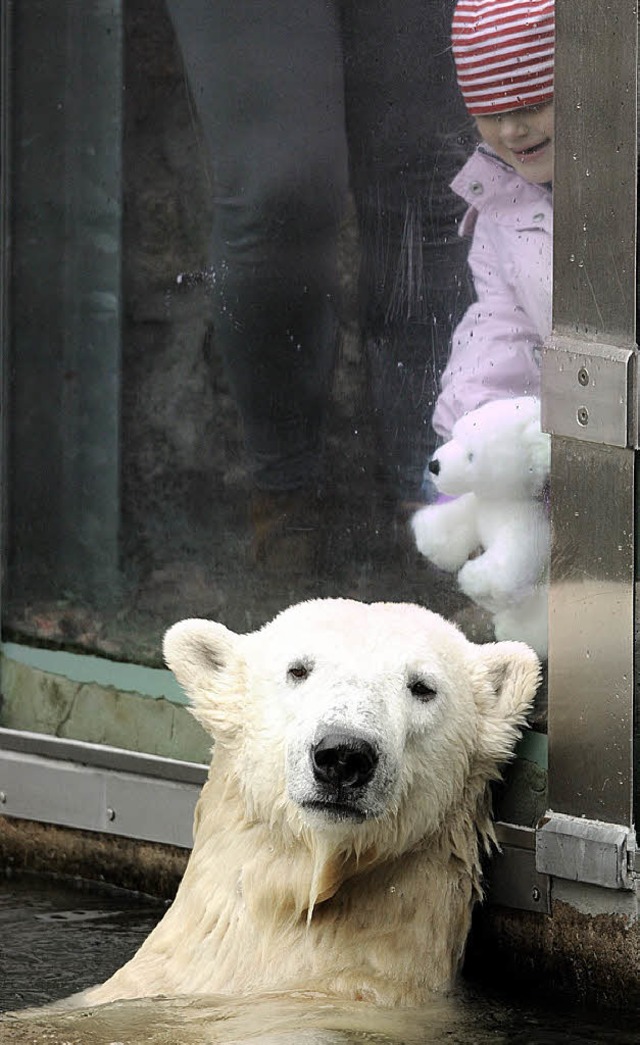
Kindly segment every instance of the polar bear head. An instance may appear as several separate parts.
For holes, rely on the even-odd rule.
[[[461,417],[453,427],[451,439],[436,451],[427,466],[431,476],[440,492],[455,496],[471,492],[482,498],[518,500],[534,498],[539,495],[549,473],[550,459],[550,437],[540,430],[540,401],[532,396],[491,401]]]
[[[510,756],[535,690],[538,676],[538,659],[525,645],[510,642],[478,646],[468,642],[455,626],[417,605],[386,603],[367,604],[341,599],[322,599],[291,606],[257,632],[239,636],[217,622],[187,619],[171,628],[165,637],[165,659],[191,699],[193,714],[217,741],[214,761],[222,759],[242,798],[246,821],[267,823],[286,840],[312,839],[348,856],[374,863],[409,850],[438,830],[455,809],[473,820],[488,781],[498,775],[498,766]]]

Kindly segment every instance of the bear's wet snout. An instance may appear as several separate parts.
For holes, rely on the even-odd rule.
[[[334,732],[326,735],[313,746],[311,753],[311,759],[314,776],[317,782],[339,788],[349,788],[354,789],[362,787],[373,777],[378,761],[378,755],[372,745],[362,737],[345,732]]]
[[[437,476],[440,471],[440,461],[436,458],[432,458],[428,463],[428,469],[432,474]]]

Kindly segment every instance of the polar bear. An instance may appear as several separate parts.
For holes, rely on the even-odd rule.
[[[517,641],[474,646],[453,624],[417,605],[320,599],[291,606],[258,631],[242,636],[208,620],[187,620],[172,626],[164,640],[165,659],[191,699],[193,713],[216,741],[212,765],[196,809],[193,851],[174,903],[134,957],[108,981],[73,998],[82,1006],[141,996],[313,991],[333,998],[367,1001],[381,1006],[414,1006],[453,982],[463,954],[474,901],[480,896],[481,854],[493,841],[488,786],[512,751],[537,687],[539,664],[535,653]]]

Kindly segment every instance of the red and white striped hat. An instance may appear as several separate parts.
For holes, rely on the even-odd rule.
[[[458,81],[467,108],[473,116],[490,115],[549,102],[553,97],[554,32],[554,0],[459,0],[454,13],[452,28],[452,46]]]

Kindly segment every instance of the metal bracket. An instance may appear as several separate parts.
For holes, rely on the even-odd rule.
[[[495,827],[500,850],[492,859],[487,871],[487,901],[490,905],[551,915],[551,881],[549,876],[538,872],[535,865],[535,829],[496,821]]]
[[[542,350],[541,365],[542,405],[542,429],[550,434],[623,448],[637,448],[639,444],[636,348],[589,342],[581,339],[554,334]]]
[[[552,813],[536,832],[536,868],[539,872],[561,878],[618,890],[632,890],[635,886],[635,861],[636,847],[635,834],[625,826],[578,818],[563,814]]]

